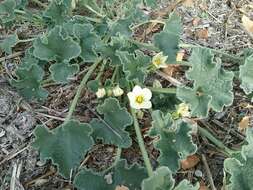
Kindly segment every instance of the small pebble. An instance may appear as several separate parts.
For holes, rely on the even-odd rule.
[[[202,177],[203,175],[202,171],[198,170],[196,170],[194,174],[195,174],[196,177]]]
[[[0,138],[4,136],[5,136],[6,133],[4,129],[0,128]]]

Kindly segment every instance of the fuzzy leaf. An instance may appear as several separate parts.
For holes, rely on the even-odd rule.
[[[186,87],[178,88],[177,94],[178,98],[190,104],[192,111],[192,116],[202,117],[206,117],[210,108],[218,112],[222,110],[224,106],[228,106],[232,104],[233,100],[233,91],[232,93],[233,85],[232,87],[234,74],[231,72],[225,71],[221,66],[221,62],[219,58],[216,64],[213,60],[213,55],[210,50],[201,48],[195,48],[190,58],[190,62],[192,67],[186,74],[187,78],[194,81],[194,88],[190,89]]]
[[[154,111],[152,114],[153,121],[152,123],[152,127],[149,134],[153,137],[160,137],[154,144],[156,148],[160,151],[160,155],[158,159],[160,164],[168,167],[172,172],[176,172],[179,169],[181,160],[186,159],[186,157],[195,153],[197,149],[196,145],[192,143],[192,138],[190,134],[192,129],[190,125],[184,121],[180,120],[173,122],[170,114],[165,115],[160,111]]]
[[[155,46],[159,48],[162,53],[163,51],[164,55],[168,56],[168,60],[167,58],[168,63],[172,64],[176,62],[176,57],[179,50],[178,43],[179,45],[180,36],[182,29],[182,25],[180,17],[179,17],[174,13],[173,12],[170,16],[170,17],[166,22],[163,31],[162,31],[159,33],[154,35],[154,42]]]
[[[157,0],[145,0],[147,6],[153,8],[157,8],[158,4]]]
[[[172,177],[172,174],[168,167],[162,166],[160,168],[156,169],[156,170],[152,176],[148,178],[143,180],[142,186],[142,190],[171,190],[174,186],[175,181]]]
[[[44,89],[42,88],[40,82],[41,84],[42,78],[43,80],[44,73],[43,69],[37,65],[31,65],[30,67],[26,68],[19,68],[16,70],[16,74],[18,78],[17,80],[13,80],[11,81],[11,85],[12,85],[18,89],[22,96],[23,96],[28,99],[36,98],[42,100],[46,98],[48,94],[48,92]]]
[[[175,183],[175,181],[172,177],[172,173],[169,168],[165,167],[166,166],[162,166],[159,168],[155,170],[157,171],[154,171],[153,176],[143,180],[142,185],[142,190],[184,190],[198,190],[199,188],[199,184],[197,183],[194,187],[188,180],[184,180],[179,183],[176,187],[174,187]]]
[[[131,139],[128,132],[124,129],[128,126],[132,124],[132,119],[131,115],[127,112],[126,108],[122,108],[119,103],[117,99],[113,98],[109,98],[105,100],[104,104],[98,106],[97,110],[99,114],[104,115],[104,118],[93,119],[90,123],[94,131],[93,133],[93,137],[97,139],[102,139],[105,143],[109,144],[113,144],[119,147],[126,148],[130,146],[131,146]]]
[[[12,52],[12,47],[13,47],[17,44],[18,40],[18,38],[17,34],[14,34],[9,36],[0,43],[0,49],[1,49],[8,54],[11,54]]]
[[[79,65],[77,64],[71,64],[71,65],[67,62],[63,62],[61,63],[57,63],[50,66],[50,71],[52,75],[53,80],[57,82],[63,83],[67,83],[69,78],[75,75],[79,70]]]
[[[16,4],[15,0],[5,0],[0,3],[0,21],[5,24],[6,23],[10,22],[16,19],[15,18],[14,10],[16,6]]]
[[[120,19],[114,22],[111,26],[110,31],[111,29],[111,34],[114,35],[120,35],[131,36],[132,34],[132,30],[131,32],[130,26],[132,23],[131,19],[129,16],[128,18]]]
[[[123,70],[126,74],[126,79],[129,81],[137,81],[143,83],[147,75],[147,68],[150,64],[151,61],[149,57],[145,55],[140,51],[136,51],[136,54],[130,54],[126,51],[117,51],[116,54],[120,59],[121,62],[123,66]]]
[[[93,62],[97,59],[97,55],[94,49],[101,41],[99,37],[93,32],[93,26],[90,24],[75,24],[73,29],[76,36],[80,40],[81,52],[80,56],[84,61],[89,62]]]
[[[45,17],[50,19],[53,23],[57,25],[61,25],[66,19],[69,12],[69,10],[71,6],[71,1],[69,0],[52,0],[46,11],[45,10],[44,15]]]
[[[117,187],[115,186],[123,185],[127,187],[131,190],[139,190],[141,182],[147,175],[144,168],[143,168],[136,164],[129,167],[126,162],[125,160],[120,160],[112,170],[108,170],[102,173],[95,173],[91,171],[83,169],[77,176],[74,181],[74,185],[79,189],[77,190],[91,190],[89,189],[96,190],[113,190]],[[111,176],[112,182],[113,183],[109,184],[108,183],[105,178],[106,175]]]
[[[249,93],[253,92],[253,73],[252,75],[253,71],[253,55],[251,56],[246,58],[245,63],[245,64],[240,66],[240,73],[239,78],[240,78],[242,82],[240,87],[243,89],[246,94],[251,94]],[[253,99],[252,100],[253,102]]]
[[[66,60],[64,61],[69,61],[73,58],[77,57],[81,53],[81,49],[80,46],[69,37],[63,38],[62,33],[61,35],[62,28],[58,26],[57,26],[49,32],[50,33],[42,38],[40,38],[36,39],[33,45],[34,49],[33,53],[35,57],[36,57],[42,60],[49,61],[55,60],[60,62]]]
[[[91,135],[92,131],[89,124],[82,124],[78,122],[80,121],[71,120],[50,131],[47,127],[43,126],[37,126],[34,132],[36,138],[32,146],[40,151],[40,158],[43,160],[47,159],[51,159],[55,165],[58,165],[59,173],[66,178],[68,178],[72,169],[78,166],[80,162],[84,157],[86,153],[90,148],[93,144],[93,140],[90,135]]]

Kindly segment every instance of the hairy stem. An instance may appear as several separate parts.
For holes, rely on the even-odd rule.
[[[150,87],[146,87],[149,89],[154,92],[156,92],[168,94],[176,94],[176,88],[160,88]]]
[[[229,156],[235,152],[235,151],[232,150],[227,147],[219,140],[213,136],[210,132],[203,128],[199,126],[198,125],[198,130],[200,134],[204,136],[208,139],[214,144],[221,149],[226,152]]]
[[[145,147],[144,140],[143,140],[141,132],[138,121],[136,117],[135,111],[131,108],[131,112],[134,120],[134,126],[138,142],[142,155],[142,156],[144,160],[145,165],[149,176],[152,176],[153,175],[153,171],[151,163],[147,152]]]
[[[89,5],[85,5],[86,8],[98,16],[103,18],[106,16],[101,14],[95,10],[90,6]]]
[[[145,21],[136,25],[130,28],[133,30],[145,24],[152,23],[156,23],[163,24],[164,26],[165,22],[164,21],[156,20],[147,20],[149,21]]]
[[[83,78],[78,88],[75,96],[71,104],[68,114],[66,118],[65,123],[69,121],[70,120],[77,105],[78,101],[78,100],[80,97],[83,89],[88,81],[89,78],[96,68],[101,61],[101,59],[100,59],[92,65],[90,67],[87,73],[86,74]]]

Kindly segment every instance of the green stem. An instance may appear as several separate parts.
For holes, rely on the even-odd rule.
[[[130,39],[129,42],[130,42],[136,45],[140,48],[144,48],[150,50],[158,52],[161,50],[153,45],[154,44],[139,42],[140,41]]]
[[[163,24],[164,26],[165,22],[158,20],[147,20],[149,21],[145,21],[136,25],[130,28],[133,30],[145,24],[152,23],[156,23]]]
[[[65,123],[69,121],[70,120],[77,105],[79,97],[81,96],[81,93],[87,82],[89,78],[96,68],[101,61],[101,59],[100,59],[91,66],[90,67],[88,71],[84,77],[83,78],[79,86],[75,96],[71,104],[68,114],[66,118]]]
[[[103,15],[98,12],[88,5],[85,5],[86,8],[97,15],[98,16],[103,18],[106,16],[104,15]]]
[[[113,83],[115,81],[117,73],[118,73],[119,67],[117,65],[114,71],[111,79]]]
[[[122,149],[118,147],[117,150],[115,159],[114,163],[116,164],[120,159],[122,151]]]
[[[99,80],[101,77],[105,68],[107,61],[108,60],[104,60],[99,72],[96,78],[96,80]]]
[[[134,126],[137,137],[138,143],[143,157],[146,168],[149,176],[152,176],[153,175],[153,171],[151,163],[147,152],[145,147],[144,140],[143,140],[141,132],[138,121],[136,117],[135,110],[134,111],[131,107],[131,111],[134,121]]]
[[[36,38],[32,38],[28,39],[18,40],[18,43],[22,43],[34,41]]]
[[[235,151],[232,150],[227,147],[219,140],[213,136],[210,132],[203,128],[199,126],[198,125],[198,130],[200,133],[200,134],[204,136],[208,139],[214,144],[221,149],[226,152],[229,156],[235,152]]]
[[[160,88],[150,87],[146,87],[149,89],[154,92],[156,92],[168,94],[176,94],[176,88]]]

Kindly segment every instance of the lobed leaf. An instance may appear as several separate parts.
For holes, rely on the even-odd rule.
[[[60,26],[57,26],[51,30],[48,35],[44,36],[43,38],[39,38],[35,40],[34,45],[33,43],[34,50],[33,52],[34,56],[42,60],[49,61],[53,61],[53,60],[61,62],[62,61],[69,61],[74,58],[79,56],[81,52],[81,49],[79,45],[75,42],[74,42],[72,38],[68,37],[63,38],[62,33],[61,35],[62,29]]]
[[[96,139],[102,139],[104,143],[111,144],[113,144],[119,147],[124,148],[131,146],[131,139],[128,132],[124,129],[128,126],[132,124],[132,119],[131,115],[127,112],[126,108],[122,108],[119,103],[117,99],[113,98],[109,98],[105,100],[104,104],[98,106],[97,110],[99,114],[104,115],[104,118],[93,119],[90,123],[94,131],[92,135]]]
[[[178,44],[179,46],[180,35],[182,31],[182,25],[180,17],[179,17],[174,13],[173,12],[170,16],[170,17],[166,22],[163,31],[154,35],[153,42],[154,40],[154,45],[159,48],[161,52],[163,52],[164,55],[168,56],[168,60],[167,58],[168,63],[172,64],[176,62],[176,57],[179,50]]]
[[[81,52],[80,56],[84,61],[89,62],[93,62],[97,59],[97,55],[94,49],[95,47],[99,46],[99,45],[101,42],[100,38],[97,36],[93,30],[93,26],[90,24],[74,24],[73,28],[75,36],[79,39],[81,48]]]
[[[18,40],[18,38],[17,34],[14,34],[9,36],[0,43],[0,49],[7,53],[7,54],[11,54],[12,52],[12,47],[13,47],[17,44]]]
[[[121,63],[123,66],[123,71],[124,71],[126,75],[126,79],[129,81],[137,81],[143,83],[147,75],[147,69],[150,64],[151,60],[150,60],[149,56],[143,55],[145,54],[140,51],[136,51],[135,54],[131,54],[126,51],[117,51],[116,54],[120,59]]]
[[[154,111],[152,114],[153,121],[152,124],[152,128],[150,129],[149,134],[152,137],[160,137],[154,144],[156,148],[160,151],[160,156],[158,157],[158,161],[161,165],[166,166],[173,172],[176,172],[180,167],[180,161],[187,158],[186,157],[195,153],[198,147],[192,142],[191,132],[192,128],[191,125],[181,120],[173,122],[170,114],[165,115],[160,111]]]
[[[54,164],[58,166],[59,172],[63,177],[68,178],[70,174],[71,170],[78,166],[81,161],[84,157],[87,152],[93,144],[93,140],[91,136],[92,130],[89,124],[82,124],[75,120],[71,120],[66,123],[64,123],[55,129],[50,131],[47,127],[43,126],[37,126],[34,132],[36,137],[32,147],[40,151],[40,158],[43,160],[47,159],[51,159]]]
[[[191,112],[192,116],[202,117],[206,117],[210,108],[218,112],[222,110],[224,106],[228,106],[232,104],[233,100],[233,80],[234,74],[221,68],[221,62],[219,58],[216,64],[213,60],[214,55],[210,50],[201,48],[195,48],[190,58],[190,63],[192,66],[186,74],[187,78],[194,81],[194,88],[183,87],[179,87],[177,93],[178,98],[185,102],[190,104],[191,108]]]
[[[67,62],[64,62],[60,63],[56,63],[50,66],[50,68],[49,68],[52,75],[53,80],[57,82],[63,83],[67,83],[69,78],[73,76],[77,73],[78,73],[79,69],[79,65],[77,64],[71,64],[71,65]]]
[[[240,72],[239,77],[241,80],[241,86],[240,86],[244,91],[247,94],[249,94],[253,92],[253,61],[253,55],[252,55],[248,57],[247,57],[244,64],[240,66]],[[253,102],[253,99],[252,100]]]
[[[100,189],[106,190],[110,190],[115,189],[118,185],[123,185],[127,187],[132,190],[138,190],[140,189],[140,185],[143,179],[147,177],[147,175],[145,169],[136,164],[129,167],[126,162],[125,160],[121,160],[119,161],[118,161],[114,168],[110,170],[110,169],[102,173],[95,173],[89,170],[84,169],[79,172],[76,177],[74,181],[74,183],[75,187],[79,190],[102,190]],[[110,177],[112,181],[109,184],[109,181],[106,181],[106,176]]]
[[[17,88],[22,96],[23,96],[28,99],[36,98],[40,100],[44,100],[47,97],[48,93],[46,90],[41,87],[41,83],[44,75],[44,71],[43,70],[40,66],[36,65],[32,65],[29,67],[19,68],[16,70],[16,74],[18,78],[19,79],[15,80],[14,79],[11,81],[11,85]]]
[[[175,181],[172,177],[172,173],[168,167],[162,166],[155,170],[153,176],[143,180],[142,185],[142,190],[173,190],[171,189],[178,190],[198,190],[199,188],[199,184],[196,184],[194,187],[189,181],[185,180],[181,181],[176,187],[174,187],[175,183]]]

